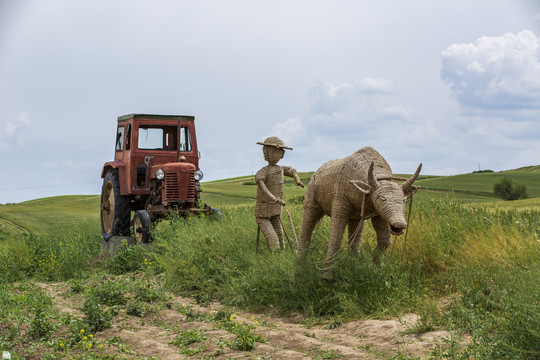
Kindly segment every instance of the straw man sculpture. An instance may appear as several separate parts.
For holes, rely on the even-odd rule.
[[[275,251],[283,249],[283,230],[280,218],[282,211],[282,206],[286,205],[283,199],[283,193],[284,175],[294,178],[298,186],[304,187],[295,169],[287,166],[278,166],[277,163],[284,157],[285,149],[292,150],[292,148],[285,146],[282,140],[277,137],[269,137],[258,144],[263,146],[264,159],[268,162],[268,165],[259,170],[255,176],[257,187],[256,206],[255,211],[256,221],[266,240],[271,251]]]

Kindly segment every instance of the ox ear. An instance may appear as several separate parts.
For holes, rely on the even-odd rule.
[[[412,176],[406,181],[402,184],[402,189],[404,193],[408,196],[413,195],[418,189],[418,187],[413,185],[414,181],[417,179],[420,173],[422,167],[422,163],[420,163],[414,175]]]
[[[349,180],[349,182],[361,192],[365,195],[367,195],[371,193],[372,189],[370,185],[360,180]]]
[[[368,172],[368,182],[369,186],[373,189],[376,189],[379,185],[378,181],[375,176],[374,173],[374,162],[371,162]]]

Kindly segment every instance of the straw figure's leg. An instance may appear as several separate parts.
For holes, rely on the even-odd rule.
[[[379,262],[379,258],[382,253],[390,246],[391,242],[391,234],[389,230],[387,221],[386,221],[379,216],[376,216],[371,219],[373,227],[376,233],[377,237],[377,245],[373,253],[373,260],[378,266]]]
[[[284,249],[284,241],[283,228],[280,220],[280,216],[279,215],[269,218],[275,233],[278,238],[280,250]]]
[[[348,225],[348,239],[350,248],[355,254],[359,254],[360,252],[361,239],[362,233],[362,229],[359,229],[358,228],[359,223],[360,225],[360,220],[349,220]],[[357,229],[359,231],[355,234],[355,233]],[[363,227],[363,223],[361,226]]]
[[[280,249],[280,245],[279,238],[270,219],[266,218],[258,217],[257,219],[257,223],[267,241],[270,251],[274,252]]]

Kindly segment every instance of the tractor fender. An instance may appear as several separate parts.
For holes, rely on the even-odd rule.
[[[114,161],[106,162],[103,167],[101,174],[101,178],[104,178],[107,172],[112,169],[118,169],[119,180],[120,186],[120,195],[127,195],[127,185],[126,170],[126,166],[124,162],[116,160]]]

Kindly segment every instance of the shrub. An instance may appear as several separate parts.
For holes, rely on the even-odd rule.
[[[29,269],[30,275],[36,275],[41,278],[51,281],[66,280],[76,277],[85,277],[85,270],[91,261],[100,251],[101,237],[100,233],[89,223],[83,223],[67,228],[61,228],[54,232],[43,234],[31,234],[26,237],[25,242],[28,249],[30,259],[32,264]]]
[[[52,319],[51,315],[45,310],[43,306],[38,306],[35,310],[35,315],[31,322],[30,327],[29,334],[35,341],[40,339],[44,340],[48,340],[55,329]]]
[[[88,295],[88,299],[96,300],[97,303],[109,306],[124,305],[127,301],[124,295],[126,289],[117,281],[107,280],[100,283],[95,284],[89,291]]]
[[[0,283],[8,283],[22,280],[32,267],[31,262],[30,250],[25,242],[25,235],[19,235],[8,239],[0,241]]]
[[[126,313],[129,315],[139,317],[143,317],[145,313],[146,308],[145,304],[139,301],[136,301],[138,302],[128,304],[126,308]]]
[[[493,189],[494,194],[499,197],[505,200],[509,201],[514,200],[523,199],[527,198],[527,191],[525,186],[515,183],[512,179],[508,178],[503,178],[498,182],[494,184]]]
[[[111,326],[111,321],[116,314],[115,310],[113,308],[109,308],[105,310],[103,310],[99,302],[91,298],[86,300],[81,310],[85,316],[83,320],[84,326],[86,328],[91,332],[98,332],[108,328]],[[85,332],[83,327],[82,331],[81,333]]]
[[[144,250],[140,245],[129,245],[126,240],[122,240],[121,244],[116,248],[112,259],[107,262],[106,267],[112,274],[119,275],[135,271],[143,270],[147,262]]]
[[[175,339],[170,342],[170,344],[179,347],[187,346],[195,343],[203,341],[209,339],[205,334],[205,330],[201,329],[197,330],[198,329],[190,329],[181,332]]]

